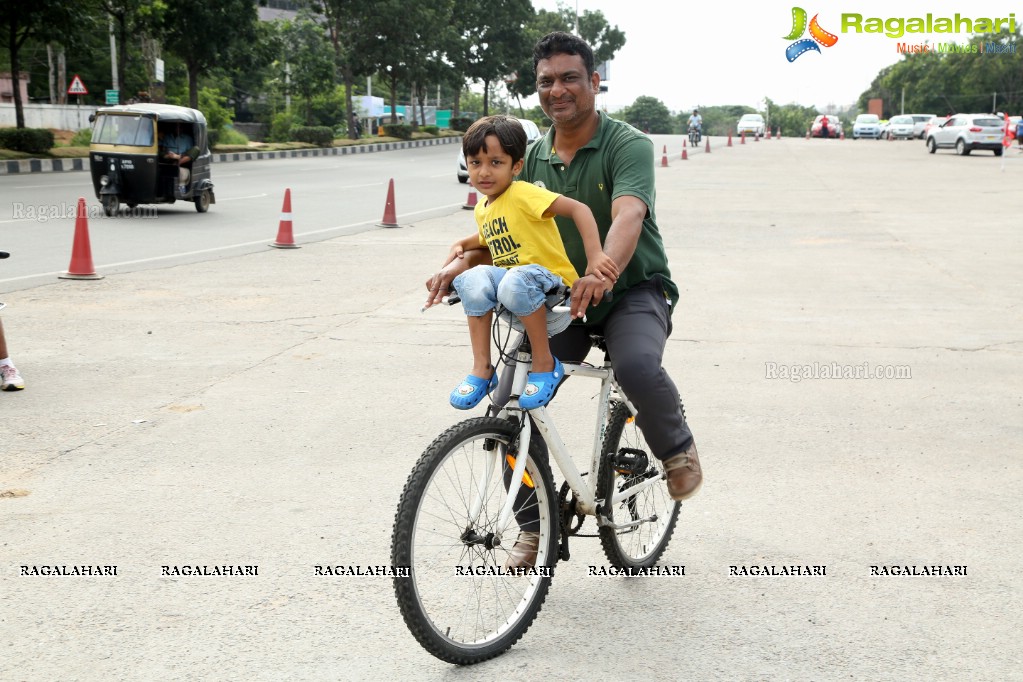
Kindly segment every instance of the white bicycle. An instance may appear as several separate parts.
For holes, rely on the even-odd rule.
[[[532,361],[528,338],[520,331],[511,331],[506,348],[515,349],[515,370],[510,399],[502,409],[491,405],[487,416],[465,420],[439,435],[422,454],[405,484],[395,517],[392,539],[392,566],[409,567],[408,576],[393,579],[398,604],[408,628],[425,649],[442,660],[458,664],[478,663],[503,653],[524,634],[542,607],[558,560],[569,560],[568,537],[577,534],[587,516],[595,517],[601,544],[610,564],[620,569],[650,568],[665,551],[677,521],[680,504],[668,496],[663,466],[651,453],[634,421],[635,409],[618,386],[601,336],[592,340],[606,353],[602,367],[564,362],[566,375],[600,380],[589,472],[578,471],[546,407],[525,413],[518,405]],[[525,524],[540,535],[535,567],[527,569],[504,568],[516,536]],[[537,435],[545,442],[565,481],[557,495],[551,469]],[[495,326],[506,325],[505,315],[495,315]]]

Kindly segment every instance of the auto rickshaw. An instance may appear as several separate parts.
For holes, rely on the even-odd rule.
[[[93,124],[90,152],[90,166],[94,188],[107,216],[118,214],[122,202],[132,209],[139,204],[173,203],[178,200],[193,201],[198,212],[204,213],[215,200],[210,168],[212,156],[208,146],[206,121],[202,113],[194,109],[166,104],[134,104],[101,108],[89,119]],[[190,162],[183,164],[189,172],[187,182],[179,181],[179,160],[160,142],[172,135],[180,135],[192,142],[194,155]]]

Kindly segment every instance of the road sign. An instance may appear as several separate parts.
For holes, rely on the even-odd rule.
[[[78,75],[75,74],[67,91],[67,94],[72,95],[83,95],[88,94],[88,91],[84,84]]]
[[[119,104],[119,90],[113,90],[109,89],[105,91],[105,103],[109,105],[115,105]]]

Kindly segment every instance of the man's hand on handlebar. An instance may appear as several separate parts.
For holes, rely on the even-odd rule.
[[[601,279],[594,275],[587,275],[580,278],[573,283],[571,291],[571,317],[576,318],[581,318],[585,316],[585,312],[588,307],[597,305],[602,302],[606,292],[612,289],[611,281]]]

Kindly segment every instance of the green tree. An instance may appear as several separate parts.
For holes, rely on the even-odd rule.
[[[668,108],[658,99],[648,96],[640,96],[628,107],[621,114],[623,120],[642,131],[653,134],[667,134],[672,132],[672,119]]]
[[[350,120],[355,116],[353,97],[356,79],[372,75],[377,70],[381,48],[376,25],[379,20],[379,10],[382,6],[380,0],[316,0],[312,4],[313,9],[323,16],[334,51],[335,62],[345,88],[346,108]],[[348,130],[350,139],[357,139],[356,129],[349,120]]]
[[[465,74],[468,79],[481,82],[484,89],[483,114],[488,115],[491,84],[506,79],[523,60],[523,55],[530,53],[532,46],[527,41],[525,26],[534,13],[529,0],[494,0],[487,2],[480,0],[468,0],[460,5],[460,9],[465,13],[466,23],[461,27],[463,44],[466,49]]]
[[[46,41],[51,39],[57,40],[73,32],[94,30],[96,7],[89,1],[77,3],[60,0],[0,0],[0,32],[6,37],[7,49],[10,61],[17,128],[25,128],[23,104],[20,85],[22,66],[20,60],[21,49],[30,38]]]
[[[529,48],[516,70],[516,79],[509,89],[512,95],[518,98],[530,96],[536,92],[536,78],[532,60],[532,48],[540,38],[553,31],[573,32],[573,25],[575,21],[575,11],[558,2],[558,12],[539,11],[526,27],[526,36]],[[612,60],[614,56],[626,43],[625,33],[616,26],[611,26],[602,12],[586,10],[579,17],[579,34],[591,47],[594,53],[595,65]]]
[[[162,15],[161,30],[165,46],[185,63],[188,75],[189,107],[198,108],[199,104],[198,95],[200,74],[221,64],[231,64],[244,52],[243,47],[254,39],[257,19],[255,0],[219,0],[215,3],[204,0],[175,0],[167,5],[167,11]]]
[[[307,10],[302,10],[293,21],[285,21],[281,27],[281,43],[283,51],[283,63],[278,68],[285,69],[289,87],[299,94],[304,103],[304,118],[307,125],[313,125],[312,108],[313,97],[321,92],[330,90],[334,82],[335,71],[331,48],[327,35]]]
[[[818,113],[815,107],[807,107],[792,103],[779,106],[767,97],[766,101],[770,115],[770,127],[774,129],[780,128],[783,135],[792,136],[803,136],[809,129]]]

